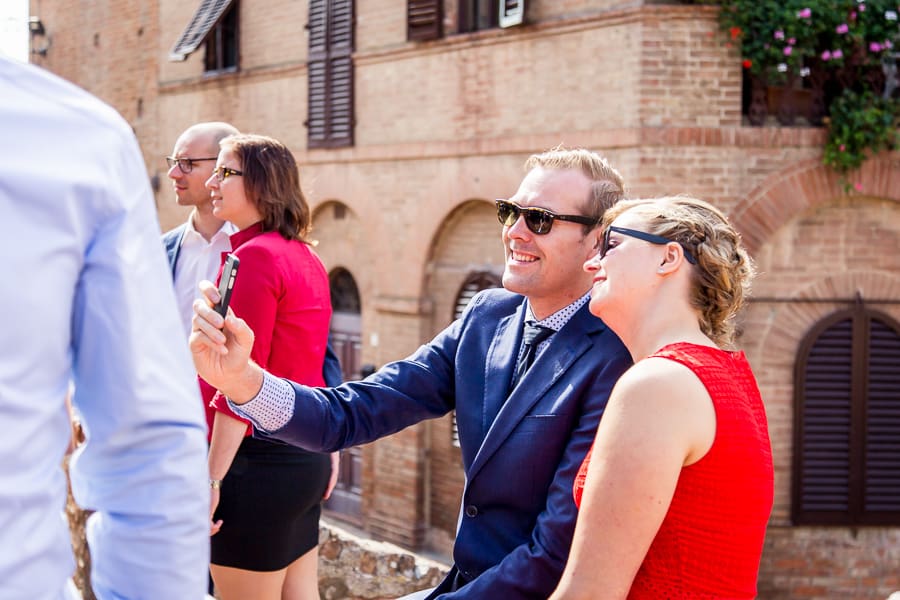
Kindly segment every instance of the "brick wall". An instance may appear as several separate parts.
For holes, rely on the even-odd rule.
[[[106,98],[133,123],[148,161],[148,174],[166,174],[161,160],[184,128],[198,120],[227,119],[243,130],[269,134],[287,142],[299,159],[303,184],[314,210],[316,248],[329,268],[344,267],[355,277],[362,298],[363,362],[381,364],[405,356],[446,326],[459,285],[470,270],[501,269],[502,251],[490,200],[513,194],[522,176],[521,164],[529,154],[561,143],[599,149],[623,172],[632,196],[687,192],[717,203],[732,215],[760,264],[756,296],[784,298],[852,297],[859,289],[865,298],[900,298],[896,251],[900,226],[900,155],[872,158],[854,178],[863,191],[848,197],[835,177],[820,166],[822,129],[743,127],[740,116],[740,64],[717,30],[714,8],[648,3],[532,0],[525,27],[448,36],[435,42],[412,43],[405,41],[405,3],[398,0],[357,1],[356,144],[353,148],[311,151],[306,149],[306,2],[275,1],[263,11],[242,12],[241,70],[235,74],[203,77],[202,50],[181,64],[164,60],[197,3],[161,0],[138,3],[61,0],[39,7],[54,44],[42,64]],[[815,322],[841,305],[755,302],[745,314],[742,342],[757,373],[769,416],[776,469],[776,500],[760,576],[761,598],[882,598],[899,586],[896,573],[899,528],[799,528],[789,523],[793,366],[799,343]],[[369,532],[393,541],[447,550],[454,532],[462,481],[458,450],[450,446],[450,421],[447,417],[414,427],[363,448],[363,521]],[[165,182],[156,196],[164,228],[184,220]],[[446,31],[455,32],[455,3],[447,1]],[[900,319],[896,304],[881,308]]]

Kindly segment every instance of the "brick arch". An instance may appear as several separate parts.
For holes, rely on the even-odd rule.
[[[773,174],[737,204],[731,213],[731,217],[742,235],[745,243],[751,253],[758,251],[769,237],[784,223],[807,210],[845,194],[838,175],[823,165],[818,158],[796,163],[785,169]],[[869,160],[852,177],[852,181],[861,185],[860,193],[866,196],[884,198],[900,202],[900,153],[883,153]]]
[[[886,271],[852,271],[822,277],[798,289],[790,295],[798,302],[780,303],[776,305],[751,303],[745,316],[749,317],[745,336],[740,342],[748,348],[748,355],[756,375],[769,419],[775,465],[775,501],[771,521],[774,526],[790,526],[790,504],[792,448],[794,366],[801,343],[815,325],[828,316],[849,306],[847,302],[803,302],[806,300],[853,299],[858,291],[864,300],[900,298],[900,277]],[[873,308],[900,319],[900,306],[894,305],[872,304]]]
[[[434,233],[429,246],[423,290],[432,301],[435,309],[430,333],[435,334],[451,322],[457,293],[466,277],[472,272],[481,271],[502,274],[504,261],[500,235],[501,226],[497,220],[494,204],[481,198],[470,198],[455,204],[446,214]]]
[[[798,301],[782,304],[765,336],[755,342],[756,347],[765,349],[764,361],[767,366],[792,365],[800,342],[815,324],[830,314],[848,305],[844,303],[816,302],[804,302],[804,300],[851,299],[859,294],[864,302],[868,300],[881,300],[900,297],[900,277],[888,274],[883,271],[848,271],[823,277],[796,291],[791,296]]]

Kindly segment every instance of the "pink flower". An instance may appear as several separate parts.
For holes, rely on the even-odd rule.
[[[843,24],[838,25],[835,30],[837,34],[846,34],[849,30],[849,26],[845,23],[841,23]]]
[[[857,192],[861,192],[863,188],[862,184],[860,182],[856,182],[853,187]]]
[[[832,55],[830,51],[826,50],[821,54],[821,59],[824,61],[828,61],[831,59]]]
[[[807,19],[811,17],[811,9],[809,8],[804,8],[797,13],[797,17],[800,18],[807,18]]]
[[[841,144],[839,147],[839,151],[844,152],[846,148],[844,144]]]
[[[842,50],[838,49],[837,49],[832,52],[832,58],[837,59],[841,59],[843,56]]]
[[[792,47],[790,46],[786,46],[785,48],[784,46],[783,52],[785,56],[790,56],[792,53]]]
[[[774,33],[774,38],[779,40],[783,40],[784,38],[784,32],[781,30],[776,30]]]
[[[889,40],[885,40],[882,45],[883,45],[884,48],[889,49],[893,47],[893,45],[891,41]]]
[[[869,45],[869,50],[874,53],[879,53],[882,49],[882,45],[876,42],[871,42]]]
[[[865,4],[860,4],[859,7],[859,11],[861,12],[865,12],[866,8]]]
[[[793,46],[794,45],[796,44],[796,38],[792,37],[788,39],[788,44]]]

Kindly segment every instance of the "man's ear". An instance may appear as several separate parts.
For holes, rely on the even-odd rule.
[[[603,237],[602,233],[603,231],[603,227],[598,225],[592,229],[588,232],[587,236],[593,250],[592,256],[600,249]]]

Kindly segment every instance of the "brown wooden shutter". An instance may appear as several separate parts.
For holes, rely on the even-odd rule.
[[[868,386],[866,418],[864,511],[871,514],[873,522],[897,522],[900,518],[900,334],[880,319],[874,318],[870,320],[869,341]]]
[[[799,523],[811,518],[817,522],[825,522],[832,518],[839,522],[845,518],[850,506],[850,437],[852,417],[852,356],[853,326],[852,319],[848,317],[833,324],[820,334],[809,350],[800,384],[802,396],[797,416],[798,425],[795,449],[797,465],[795,472],[795,517]]]
[[[323,147],[327,141],[328,126],[327,115],[328,94],[327,85],[327,32],[328,28],[327,15],[327,0],[310,0],[308,30],[309,40],[308,63],[308,116],[306,124],[308,129],[308,146],[312,148],[317,147]]]
[[[170,52],[168,57],[170,61],[183,61],[198,48],[221,19],[231,4],[233,0],[201,0],[200,4],[193,15],[191,20],[181,34]]]
[[[442,16],[443,0],[407,0],[407,39],[411,41],[425,41],[437,39],[442,36]]]
[[[352,56],[354,44],[354,5],[353,0],[332,0],[329,33],[329,90],[330,98],[329,109],[330,130],[329,134],[330,146],[353,146],[353,108],[354,86]]]
[[[354,0],[309,0],[308,108],[308,146],[312,148],[335,147],[353,145],[353,114],[353,69],[352,58],[354,34]]]
[[[797,357],[792,518],[796,524],[900,525],[900,325],[887,315],[868,309],[860,302],[852,309],[840,312],[822,321],[805,340]]]

